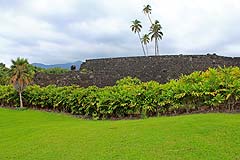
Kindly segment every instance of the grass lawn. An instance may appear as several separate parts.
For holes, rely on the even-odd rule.
[[[61,114],[36,111],[31,110],[19,111],[0,108],[0,160],[11,159],[16,160],[20,159],[33,160],[39,159],[46,160],[52,159],[53,160],[94,159],[98,160],[105,159],[130,159],[134,160],[145,159],[181,159],[185,160],[190,159],[228,159],[235,160],[240,159],[240,114],[207,114],[189,115],[173,117],[165,117],[136,120],[106,121],[100,121],[84,120]]]

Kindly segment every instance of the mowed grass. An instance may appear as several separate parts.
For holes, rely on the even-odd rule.
[[[134,160],[145,159],[165,159],[181,159],[185,160],[190,159],[228,159],[235,160],[240,159],[240,114],[205,114],[189,115],[173,117],[165,117],[144,119],[138,120],[102,121],[84,120],[61,114],[29,110],[21,111],[0,108],[0,160],[7,160],[11,159],[16,160],[35,160],[39,159],[46,160],[65,160],[94,159],[98,160],[105,159],[130,159]]]

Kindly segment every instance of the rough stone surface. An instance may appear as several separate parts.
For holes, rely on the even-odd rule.
[[[228,66],[240,66],[240,57],[225,57],[214,55],[216,54],[210,55],[178,55],[160,56],[138,57],[109,58],[103,59],[98,59],[88,60],[81,65],[80,71],[72,71],[68,73],[56,75],[53,75],[41,73],[37,73],[33,82],[41,86],[46,86],[50,84],[55,84],[59,86],[63,86],[75,84],[84,87],[95,85],[99,87],[110,86],[114,85],[116,81],[122,78],[127,76],[136,77],[144,81],[148,81],[153,80],[157,81],[161,83],[165,83],[171,79],[175,79],[179,78],[183,74],[189,74],[195,71],[206,71],[209,67]]]

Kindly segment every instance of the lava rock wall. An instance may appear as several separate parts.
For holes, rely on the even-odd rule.
[[[116,81],[123,78],[127,76],[136,77],[143,81],[148,81],[153,80],[161,83],[165,83],[172,79],[177,79],[183,74],[190,74],[195,71],[206,71],[209,67],[240,66],[240,57],[228,57],[218,56],[214,54],[212,55],[174,55],[162,56],[134,57],[112,58],[98,59],[86,60],[81,66],[79,71],[72,71],[64,74],[54,75],[41,73],[37,73],[34,78],[34,83],[42,86],[46,86],[50,84],[55,84],[59,86],[75,85],[79,85],[83,87],[87,87],[93,85],[95,85],[99,87],[110,86],[114,85]]]

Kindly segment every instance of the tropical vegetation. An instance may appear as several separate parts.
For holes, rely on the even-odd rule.
[[[0,85],[5,85],[9,84],[10,80],[10,72],[9,68],[8,68],[4,65],[6,64],[0,63]]]
[[[18,93],[19,95],[20,104],[20,108],[23,108],[22,95],[22,93],[27,86],[31,82],[33,77],[33,73],[30,69],[29,64],[27,59],[21,58],[17,58],[17,60],[12,60],[11,73],[11,82]]]
[[[28,70],[34,74],[39,72],[49,74],[61,74],[69,72],[69,70],[68,69],[60,68],[49,68],[47,69],[34,66],[30,64],[28,64]],[[11,74],[11,69],[6,67],[6,65],[2,63],[0,63],[0,85],[9,85],[10,83],[11,76],[12,72]],[[74,70],[77,68],[73,69]]]
[[[61,68],[55,67],[57,68],[49,68],[47,69],[41,68],[39,72],[45,73],[48,74],[61,74],[69,72],[69,70],[67,69]]]
[[[132,21],[132,23],[131,28],[133,32],[138,34],[138,37],[140,41],[143,51],[143,52],[146,57],[146,53],[143,45],[143,42],[142,42],[140,34],[142,26],[140,21],[136,19],[137,20]]]
[[[141,37],[141,41],[145,46],[146,55],[148,55],[148,44],[150,40],[149,35],[148,34],[144,34],[142,38]]]
[[[149,34],[151,37],[151,41],[154,41],[155,43],[155,55],[159,55],[159,48],[158,41],[161,40],[162,40],[163,34],[163,32],[161,30],[162,28],[158,20],[154,20],[156,21],[151,25],[150,29],[150,33]]]
[[[143,9],[143,13],[147,16],[150,22],[149,33],[147,34],[145,34],[141,37],[140,33],[142,28],[141,21],[138,20],[132,21],[132,25],[130,26],[133,32],[138,34],[139,39],[141,42],[142,47],[144,55],[148,55],[148,49],[147,45],[150,41],[149,40],[150,40],[154,42],[155,47],[154,48],[155,55],[159,55],[159,47],[158,43],[161,39],[162,41],[163,33],[161,30],[162,30],[162,26],[161,26],[159,21],[157,20],[154,21],[154,24],[150,16],[151,12],[152,14],[152,9],[150,5],[145,5]],[[143,45],[143,43],[145,45],[145,49]],[[149,39],[149,35],[151,38]]]
[[[150,5],[148,4],[149,5],[145,5],[143,9],[143,14],[144,12],[145,16],[146,14],[151,24],[153,24],[152,20],[150,16],[150,15],[152,11],[152,9]]]
[[[240,88],[240,67],[234,67],[222,68],[220,67],[216,69],[210,68],[205,72],[198,71],[191,74],[183,76],[178,80],[172,80],[164,85],[154,81],[146,82],[141,82],[140,79],[127,77],[121,80],[117,81],[115,86],[100,88],[93,86],[86,88],[82,88],[78,86],[58,87],[53,85],[42,88],[36,85],[28,86],[23,93],[25,106],[34,108],[61,111],[89,118],[100,119],[134,117],[144,117],[164,115],[172,115],[186,113],[217,111],[234,111],[239,110]],[[18,106],[19,102],[16,91],[10,86],[0,86],[0,106]]]

